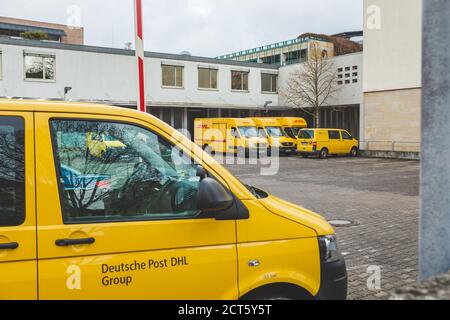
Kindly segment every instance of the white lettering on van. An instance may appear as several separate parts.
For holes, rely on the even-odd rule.
[[[75,265],[71,265],[66,269],[66,273],[69,274],[69,275],[66,282],[67,289],[72,290],[81,290],[81,270],[79,266]]]

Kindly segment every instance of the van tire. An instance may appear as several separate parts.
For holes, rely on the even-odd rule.
[[[324,159],[328,158],[328,150],[327,148],[323,148],[320,152],[319,154],[319,158]]]
[[[311,294],[302,288],[295,285],[290,284],[286,283],[276,283],[274,284],[269,284],[262,287],[257,288],[241,297],[240,300],[247,301],[273,300],[313,300],[314,298]]]
[[[358,155],[358,148],[354,147],[351,149],[349,156],[350,154],[350,157],[357,157]]]

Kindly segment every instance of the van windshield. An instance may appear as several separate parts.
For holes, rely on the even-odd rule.
[[[240,126],[242,127],[238,127],[239,131],[241,135],[242,136],[246,138],[251,138],[258,137],[258,135],[257,128],[254,126],[244,126],[246,127]]]
[[[266,131],[262,128],[258,128],[258,136],[261,138],[267,138],[267,136]]]
[[[314,137],[314,131],[312,130],[301,130],[299,134],[299,138],[306,139],[313,139]]]
[[[266,127],[266,130],[269,136],[271,137],[275,137],[275,138],[284,136],[284,134],[281,128],[282,127]]]
[[[287,127],[289,128],[285,128],[284,130],[287,136],[288,136],[292,138],[296,138],[298,135],[301,129],[300,127]]]

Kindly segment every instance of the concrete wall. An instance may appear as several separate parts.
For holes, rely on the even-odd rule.
[[[365,16],[364,31],[363,87],[364,95],[364,109],[361,116],[361,122],[365,128],[362,140],[362,149],[377,151],[420,152],[421,87],[422,23],[422,0],[364,0],[364,12]]]
[[[365,134],[362,145],[362,149],[367,150],[407,152],[420,152],[420,127],[421,99],[421,89],[407,89],[400,90],[365,93],[364,110]]]
[[[422,0],[364,0],[364,11],[365,15],[364,32],[364,92],[369,92],[421,87],[421,37],[422,33],[421,22]]]
[[[64,95],[64,87],[69,86],[73,88],[67,96],[68,99],[81,100],[104,100],[110,103],[136,104],[136,62],[132,52],[124,50],[114,50],[108,53],[83,51],[76,45],[77,50],[61,49],[61,45],[53,45],[44,48],[42,43],[37,46],[29,46],[5,44],[5,40],[0,40],[0,49],[2,56],[3,74],[0,83],[0,96],[35,98],[62,99]],[[261,92],[261,72],[278,73],[276,67],[232,62],[228,64],[212,59],[200,59],[196,62],[194,56],[188,59],[178,56],[178,61],[173,55],[155,54],[162,57],[145,57],[146,99],[150,105],[193,107],[224,108],[262,108],[266,101],[272,101],[272,106],[278,106],[278,94],[266,94]],[[52,82],[24,80],[24,65],[23,52],[31,52],[52,54],[56,56],[56,80]],[[184,87],[180,89],[174,89],[162,88],[162,75],[161,66],[164,63],[184,66]],[[198,89],[198,66],[205,67],[211,66],[218,69],[218,90],[206,90]],[[249,71],[249,92],[232,92],[231,87],[231,70],[240,70]]]

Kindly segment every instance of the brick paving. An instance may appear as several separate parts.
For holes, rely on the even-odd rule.
[[[420,162],[415,161],[357,158],[305,159],[293,156],[280,158],[279,172],[273,176],[261,176],[259,165],[226,165],[241,180],[282,198],[319,213],[328,219],[347,219],[358,222],[357,226],[335,228],[341,248],[346,258],[349,277],[348,299],[386,299],[393,290],[416,283],[418,268],[419,177]],[[379,269],[381,276],[380,290],[371,277]],[[369,290],[368,283],[372,285]]]

